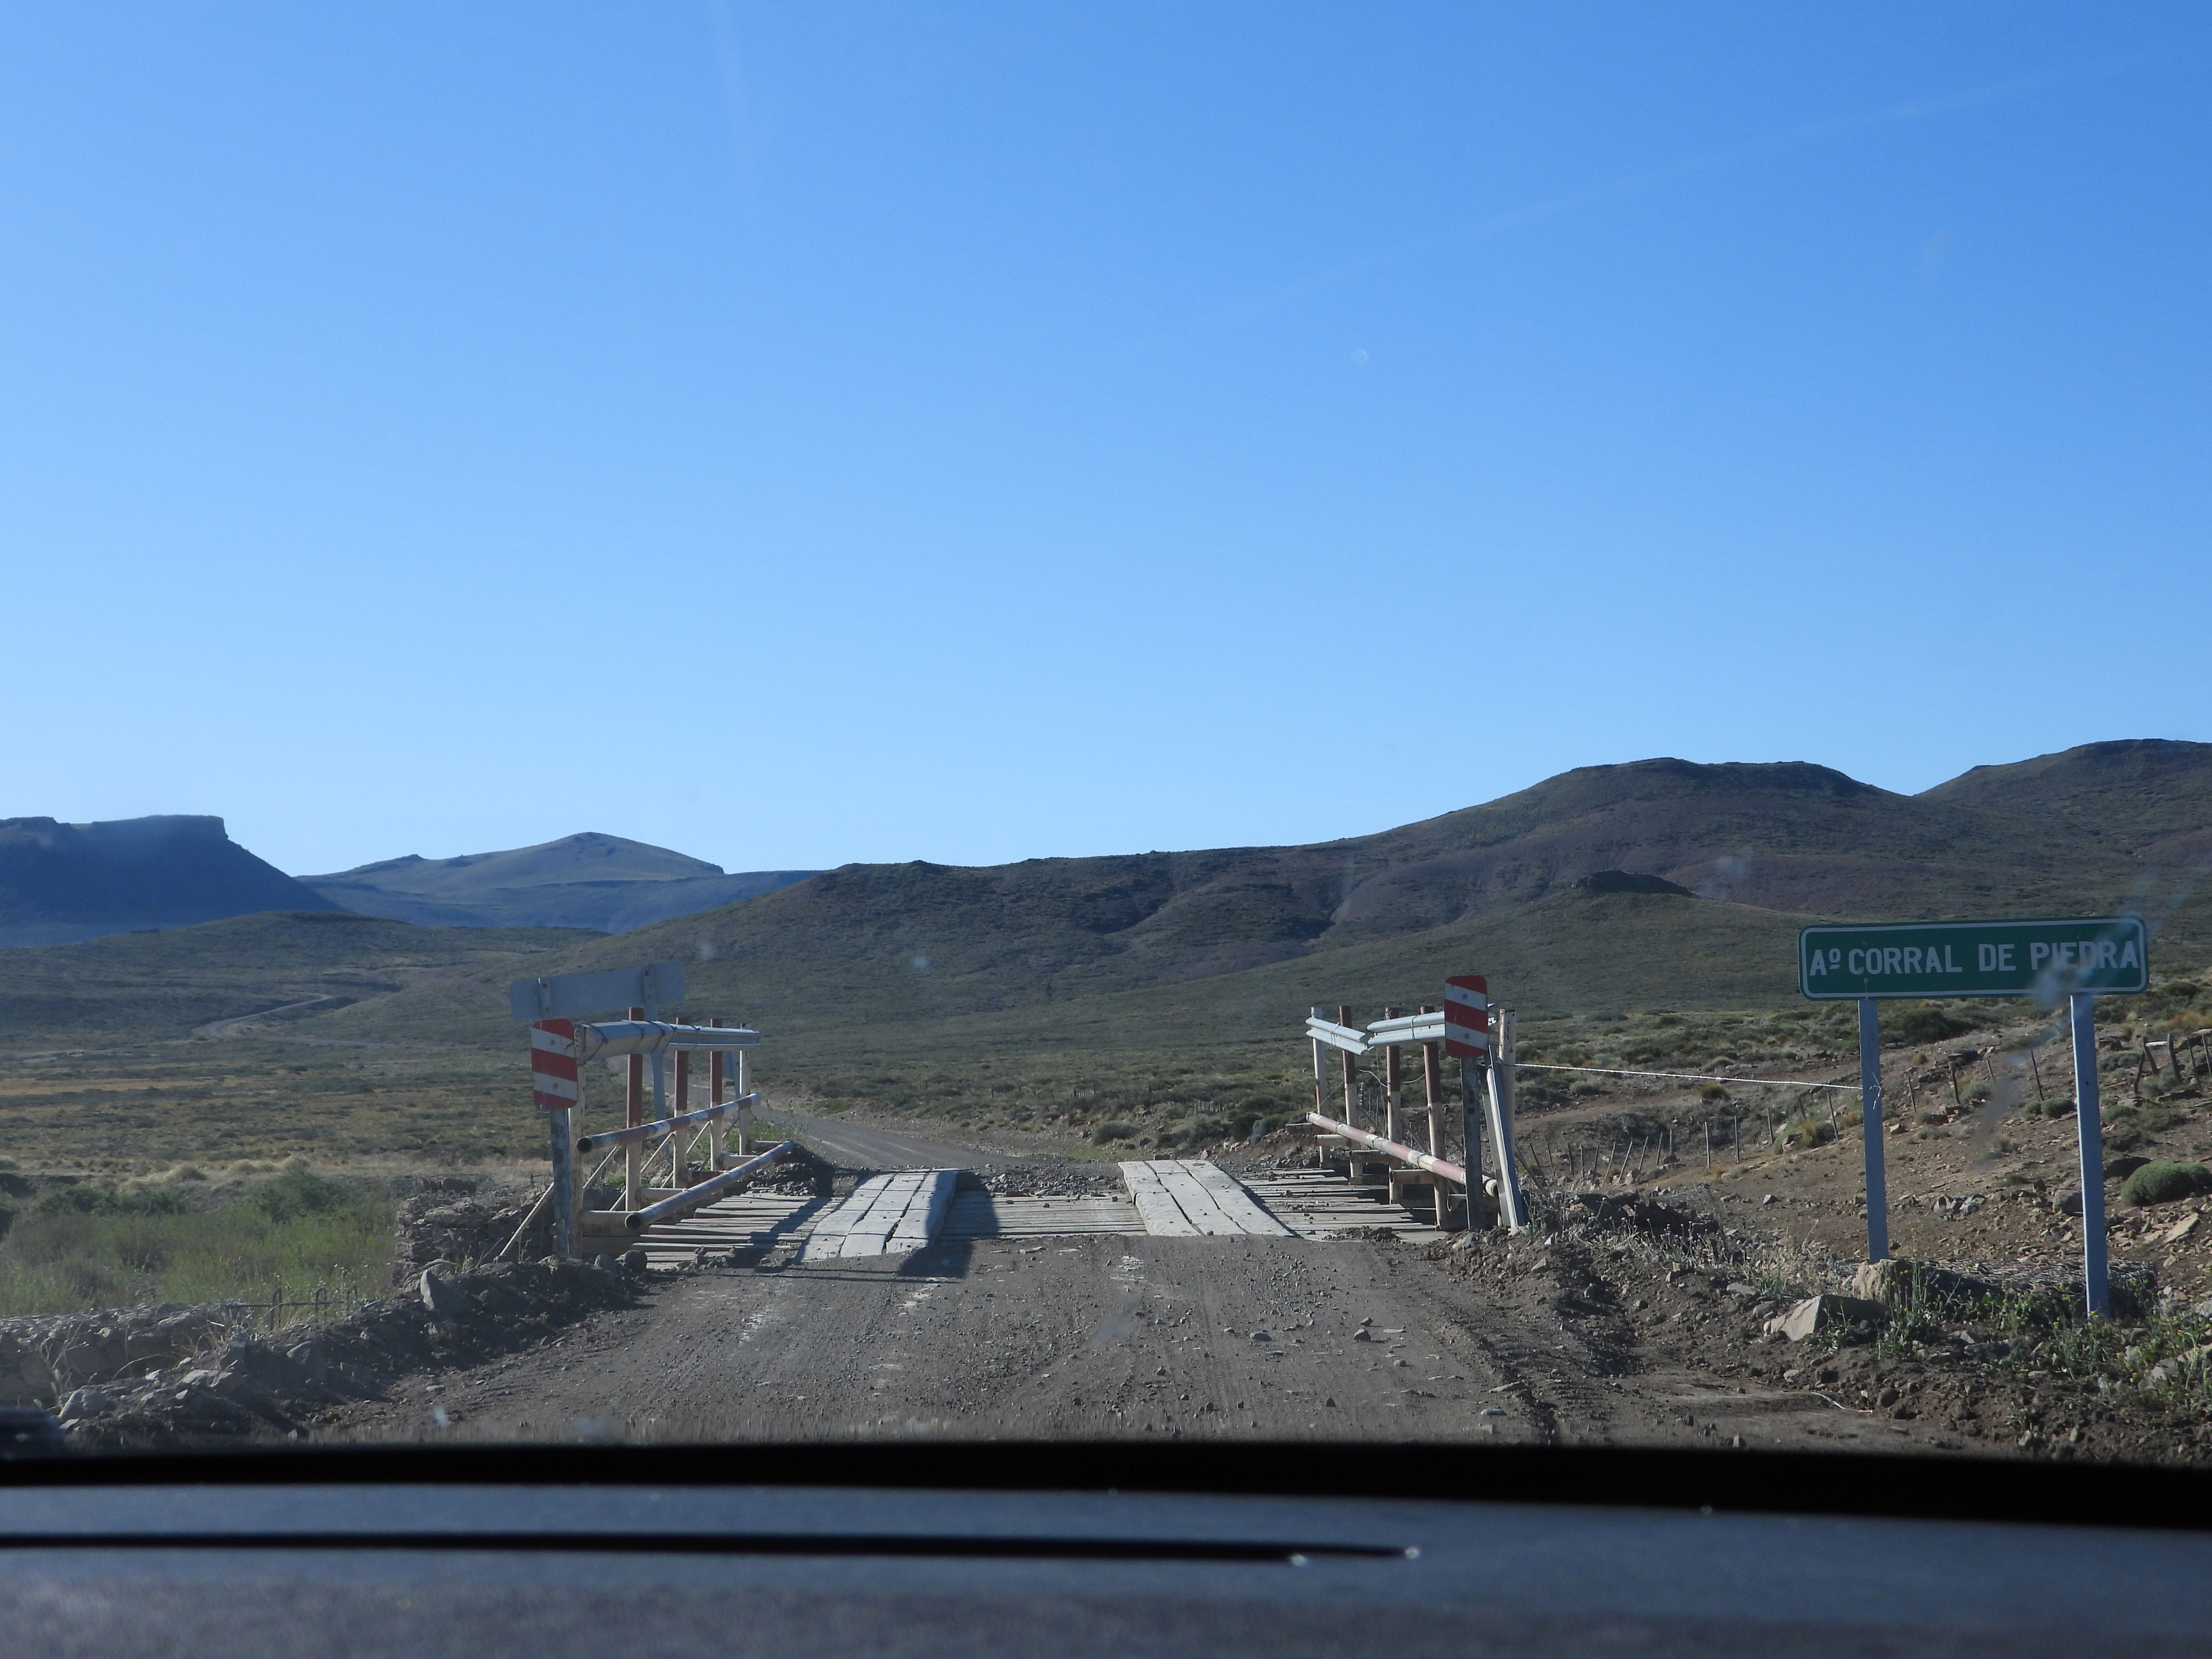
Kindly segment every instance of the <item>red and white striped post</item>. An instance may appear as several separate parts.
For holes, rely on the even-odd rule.
[[[580,1097],[578,1048],[574,1023],[564,1018],[536,1021],[531,1027],[533,1105],[548,1114],[551,1143],[555,1255],[565,1259],[575,1255],[572,1112]]]

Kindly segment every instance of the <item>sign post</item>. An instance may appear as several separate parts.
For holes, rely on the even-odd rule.
[[[2085,1303],[2091,1315],[2106,1316],[2109,1303],[2094,1004],[2097,994],[2137,994],[2148,988],[2148,937],[2140,916],[1812,927],[1801,930],[1800,991],[1810,1000],[1858,1000],[1869,1261],[1887,1255],[1878,1006],[1880,1000],[2026,996],[2049,1008],[2068,1005],[2073,1048],[2084,1237]]]
[[[1881,1074],[1878,1000],[1869,996],[1858,1001],[1864,1185],[1868,1231],[1868,1260],[1872,1263],[1887,1260],[1888,1253],[1884,1132],[1886,1119]]]
[[[574,1195],[573,1173],[573,1109],[581,1095],[574,1022],[562,1018],[535,1021],[531,1027],[533,1103],[547,1114],[551,1140],[551,1176],[554,1215],[554,1255],[561,1260],[574,1255]]]
[[[2109,1314],[2109,1285],[2106,1248],[2100,1090],[2094,1022],[2094,994],[2075,993],[2068,1000],[2074,1067],[2084,1248],[2085,1286],[2087,1311],[2094,1316],[2104,1316]]]
[[[1515,1097],[1515,1016],[1512,1010],[1495,1010],[1492,1023],[1492,1052],[1487,1093],[1494,1161],[1498,1166],[1501,1215],[1510,1231],[1516,1232],[1527,1226],[1526,1211],[1517,1178],[1517,1163],[1513,1134]]]
[[[1500,1098],[1498,1069],[1492,1062],[1492,1034],[1486,979],[1478,975],[1449,975],[1445,983],[1443,1012],[1445,1053],[1461,1060],[1462,1134],[1468,1190],[1468,1228],[1474,1231],[1485,1202],[1481,1188],[1482,1139],[1476,1096],[1481,1095],[1480,1112],[1488,1116],[1493,1157],[1498,1170],[1500,1218],[1516,1231],[1523,1224],[1517,1186],[1512,1179],[1510,1136],[1505,1128],[1507,1102]],[[1478,1069],[1483,1073],[1481,1085],[1474,1080]]]
[[[574,1017],[642,1004],[649,1019],[657,1019],[659,998],[681,999],[684,988],[680,964],[672,961],[626,969],[517,980],[510,983],[510,1011],[515,1020],[531,1022],[534,1104],[547,1114],[550,1137],[556,1255],[564,1259],[574,1255],[575,1198],[573,1158],[575,1129],[571,1111],[581,1096]],[[661,1104],[661,1058],[657,1050],[652,1057],[657,1106]]]

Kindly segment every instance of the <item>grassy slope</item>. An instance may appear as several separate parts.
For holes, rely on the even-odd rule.
[[[319,995],[346,1002],[378,1000],[489,963],[494,975],[524,972],[538,957],[572,950],[584,935],[570,930],[434,929],[332,913],[269,913],[151,933],[113,935],[77,945],[0,951],[0,1048],[15,1049],[179,1037],[198,1025]]]

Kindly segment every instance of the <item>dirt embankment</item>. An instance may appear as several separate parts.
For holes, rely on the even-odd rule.
[[[477,1364],[495,1355],[532,1346],[595,1313],[630,1304],[637,1292],[635,1275],[600,1264],[543,1261],[494,1265],[464,1272],[431,1267],[413,1289],[307,1335],[297,1331],[270,1338],[226,1327],[216,1310],[185,1310],[152,1327],[152,1335],[176,1330],[184,1340],[158,1345],[110,1324],[90,1334],[101,1345],[93,1364],[70,1363],[87,1351],[83,1342],[60,1353],[51,1392],[72,1382],[58,1412],[71,1445],[82,1448],[155,1447],[213,1439],[301,1437],[337,1407],[380,1396],[395,1380],[430,1369]]]

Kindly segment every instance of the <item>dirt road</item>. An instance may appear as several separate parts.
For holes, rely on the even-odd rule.
[[[1009,1154],[974,1145],[929,1139],[840,1117],[818,1117],[784,1112],[777,1115],[812,1150],[845,1169],[887,1170],[905,1168],[966,1169]]]
[[[639,1306],[604,1314],[543,1347],[476,1368],[417,1376],[326,1428],[332,1437],[748,1439],[1227,1436],[1280,1439],[1448,1438],[1513,1441],[1904,1445],[1920,1434],[1840,1410],[1815,1393],[1697,1374],[1641,1352],[1635,1322],[1582,1304],[1531,1243],[1525,1273],[1486,1283],[1444,1251],[1370,1240],[1095,1236],[950,1241],[909,1257],[717,1267],[647,1279]],[[891,1146],[865,1128],[846,1133],[859,1163],[880,1169]],[[967,1150],[903,1137],[935,1163]]]

